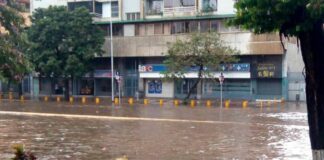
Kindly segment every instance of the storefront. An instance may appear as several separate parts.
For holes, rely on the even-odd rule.
[[[252,64],[253,66],[252,73],[253,85],[252,90],[256,99],[279,99],[283,97],[283,89],[284,81],[282,77],[282,57],[280,56],[261,56],[259,57],[255,57],[255,59],[257,63]]]
[[[236,64],[231,64],[221,65],[221,71],[211,71],[212,78],[204,78],[198,86],[192,93],[191,98],[220,98],[220,86],[218,80],[220,73],[223,73],[225,77],[223,88],[224,97],[231,98],[238,98],[251,99],[252,97],[251,81],[250,64],[248,63],[240,63]],[[151,65],[140,65],[139,68],[140,77],[143,81],[144,85],[145,95],[147,97],[170,98],[184,98],[188,93],[190,89],[194,84],[198,78],[197,73],[195,68],[188,69],[188,73],[185,74],[185,78],[172,81],[164,80],[164,75],[162,74],[166,69],[165,65],[157,64]]]

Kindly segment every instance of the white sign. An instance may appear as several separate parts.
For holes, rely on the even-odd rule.
[[[220,76],[219,75],[219,80],[220,84],[223,84],[224,80],[224,76],[222,72]]]

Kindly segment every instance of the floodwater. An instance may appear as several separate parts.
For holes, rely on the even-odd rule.
[[[176,107],[171,105],[161,107],[157,105],[143,106],[124,106],[120,107],[87,105],[88,106],[47,103],[24,102],[24,104],[17,102],[8,102],[2,101],[0,105],[0,159],[9,159],[13,157],[12,145],[17,144],[23,144],[28,151],[32,151],[41,160],[87,159],[94,160],[107,160],[125,156],[130,160],[198,160],[231,159],[282,159],[303,160],[312,159],[308,131],[306,109],[305,104],[299,104],[291,103],[283,105],[257,106],[250,106],[246,109],[236,105],[229,108],[212,107],[214,108],[198,107],[194,108],[183,106]]]

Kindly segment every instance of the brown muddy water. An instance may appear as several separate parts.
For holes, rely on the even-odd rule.
[[[182,106],[176,107],[169,105],[161,107],[156,105],[146,106],[124,106],[120,107],[106,106],[88,106],[32,102],[26,102],[22,104],[18,102],[0,102],[0,160],[13,158],[13,151],[11,147],[15,144],[24,144],[27,150],[32,151],[41,160],[63,160],[67,159],[76,160],[109,160],[124,156],[131,160],[198,160],[231,159],[281,159],[304,160],[311,159],[311,153],[308,132],[306,109],[305,104],[288,103],[284,105],[254,106],[243,108],[236,106],[228,108],[207,108],[202,106],[194,108]]]

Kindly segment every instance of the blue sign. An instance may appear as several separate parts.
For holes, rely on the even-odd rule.
[[[250,64],[248,63],[238,63],[234,64],[221,64],[219,67],[219,69],[209,69],[212,71],[226,71],[245,72],[249,72],[250,70]],[[167,68],[165,65],[161,64],[156,64],[158,65],[139,65],[139,72],[162,72],[167,70]],[[199,70],[199,67],[195,66],[193,66],[186,69],[189,71],[194,72],[195,72]],[[205,66],[204,70],[208,70],[207,66],[206,68]]]
[[[162,92],[162,81],[160,80],[151,80],[153,81],[149,81],[148,84],[148,93],[151,94],[161,94]]]

